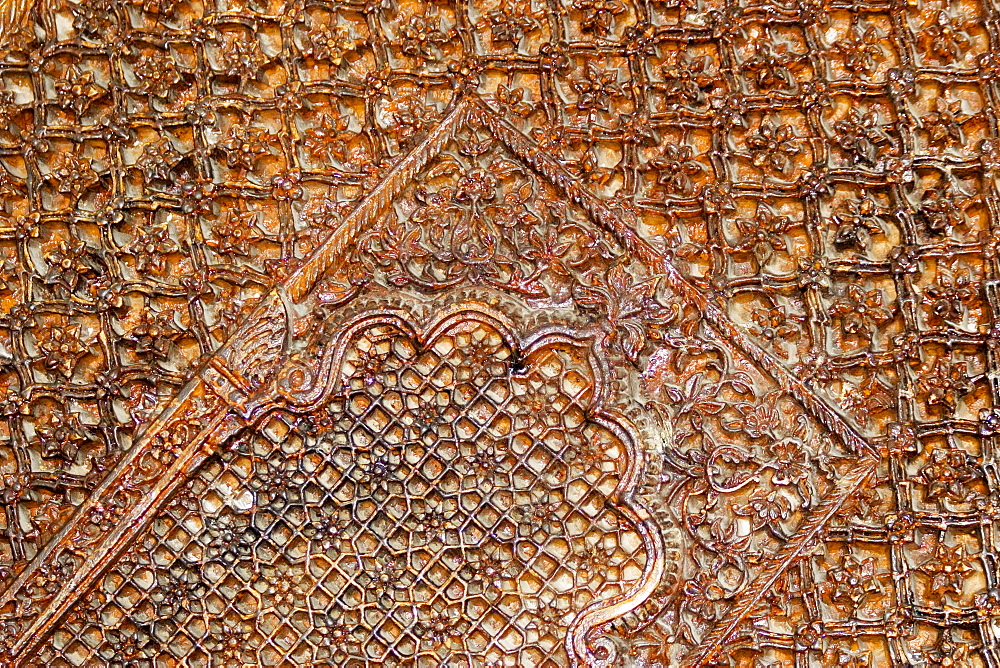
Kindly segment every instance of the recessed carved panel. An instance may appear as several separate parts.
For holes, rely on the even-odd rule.
[[[397,311],[371,312],[350,320],[335,340],[333,387],[316,409],[304,414],[282,411],[267,416],[260,427],[240,432],[198,470],[184,491],[171,497],[165,509],[52,637],[47,665],[153,662],[157,665],[225,665],[231,661],[262,665],[331,663],[335,665],[561,665],[586,645],[591,629],[636,609],[661,582],[665,557],[662,535],[632,500],[648,454],[638,432],[616,408],[606,369],[593,353],[593,341],[565,328],[516,333],[506,323],[507,317],[480,308],[450,309],[446,317],[417,325]],[[105,619],[115,619],[114,631],[101,631]]]

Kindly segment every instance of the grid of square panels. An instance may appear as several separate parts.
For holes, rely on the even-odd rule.
[[[388,162],[406,152],[432,124],[451,96],[448,76],[440,73],[409,75],[391,53],[388,34],[364,7],[312,4],[289,7],[206,6],[171,2],[54,3],[43,10],[0,60],[0,255],[3,261],[0,384],[3,395],[2,456],[4,503],[0,563],[8,572],[29,558],[127,447],[135,434],[175,393],[197,362],[220,345],[258,297],[319,241],[341,212],[375,181]]]
[[[636,213],[642,234],[664,246],[692,279],[724,297],[732,317],[848,414],[886,452],[879,485],[856,503],[857,516],[842,518],[819,553],[789,575],[791,627],[773,610],[749,626],[754,643],[724,659],[732,665],[889,664],[966,652],[970,665],[996,665],[995,528],[996,341],[997,171],[997,8],[990,2],[813,2],[786,3],[584,0],[469,2],[201,2],[103,0],[60,4],[37,15],[29,37],[0,63],[0,165],[3,328],[0,386],[6,389],[3,462],[6,515],[0,561],[13,566],[30,556],[47,529],[109,466],[144,419],[182,382],[188,367],[220,343],[250,301],[293,264],[391,162],[419,140],[463,81],[474,76],[483,95],[599,194]],[[851,590],[858,573],[877,584],[876,591]]]

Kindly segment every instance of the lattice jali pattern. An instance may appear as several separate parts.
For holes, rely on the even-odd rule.
[[[522,351],[498,326],[475,319],[445,321],[424,342],[403,324],[375,321],[356,328],[345,348],[340,385],[323,409],[303,417],[280,412],[259,432],[246,432],[204,464],[185,491],[174,498],[135,547],[115,566],[55,634],[42,660],[48,665],[141,665],[315,664],[352,665],[564,665],[568,631],[586,608],[630,595],[645,575],[651,546],[633,513],[620,505],[620,487],[634,465],[629,432],[600,414],[602,380],[584,344],[562,335],[544,336]]]
[[[122,456],[136,434],[247,315],[244,307],[283,274],[436,127],[456,90],[473,91],[534,141],[529,153],[557,161],[570,181],[618,209],[653,250],[676,266],[807,387],[795,405],[832,404],[882,455],[876,478],[860,487],[808,557],[782,561],[788,572],[713,658],[702,647],[732,603],[744,600],[756,569],[683,568],[684,593],[648,612],[644,638],[622,632],[619,644],[645,666],[718,665],[731,667],[1000,665],[997,565],[998,484],[997,300],[1000,16],[995,0],[381,0],[340,2],[325,0],[50,0],[38,2],[0,56],[0,582],[9,583]],[[456,170],[422,173],[408,189],[434,199],[420,217],[410,201],[377,233],[380,265],[332,276],[334,287],[384,284],[402,257],[409,270],[432,266],[435,281],[409,280],[405,287],[426,296],[444,285],[485,284],[596,319],[611,366],[650,367],[663,347],[701,346],[714,335],[649,333],[657,262],[624,261],[552,211],[549,192],[496,172],[478,131],[444,148]],[[741,464],[769,485],[779,464],[828,465],[823,447],[787,448],[792,435],[766,402],[791,390],[788,379],[754,385],[730,411],[714,401],[688,401],[678,424],[726,421],[725,439],[755,457]],[[715,540],[702,563],[746,557],[746,498],[691,514],[687,540]],[[350,483],[388,496],[402,481],[370,482],[406,462],[390,449],[359,456]],[[514,205],[510,226],[484,225],[487,202],[451,187],[468,178],[501,180],[494,202]],[[491,275],[469,251],[470,229],[479,251],[498,235],[501,263],[528,273]],[[37,583],[17,593],[40,609],[69,566],[55,561]],[[794,476],[821,495],[849,465]],[[295,495],[307,470],[262,469],[259,481],[286,476]],[[766,543],[769,552],[799,535],[798,516]],[[703,474],[694,459],[671,470],[694,486]],[[280,501],[257,483],[247,493],[264,508]],[[240,648],[248,629],[221,632],[219,642]],[[135,635],[108,628],[108,643],[128,644]],[[429,235],[443,221],[459,244]],[[589,253],[586,265],[565,261],[577,246]],[[250,526],[245,509],[219,522]],[[283,535],[296,514],[275,509]],[[433,396],[409,410],[434,412]],[[0,626],[25,631],[15,614]],[[386,433],[370,425],[365,437],[376,441]],[[782,513],[758,499],[752,510]],[[502,406],[477,395],[487,413]],[[417,439],[416,417],[401,422]]]

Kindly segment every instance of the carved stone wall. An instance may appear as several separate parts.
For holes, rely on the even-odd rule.
[[[999,666],[997,403],[998,88],[1000,24],[993,0],[465,0],[346,2],[312,0],[0,0],[0,577],[0,663],[21,666],[719,666],[751,668]]]

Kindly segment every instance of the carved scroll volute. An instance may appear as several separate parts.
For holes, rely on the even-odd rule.
[[[328,341],[314,352],[298,353],[294,354],[282,365],[273,372],[273,380],[248,399],[242,409],[243,416],[251,422],[255,422],[276,408],[288,408],[300,412],[306,412],[322,403],[332,391],[336,382],[336,377],[334,372],[337,350],[336,341]]]

